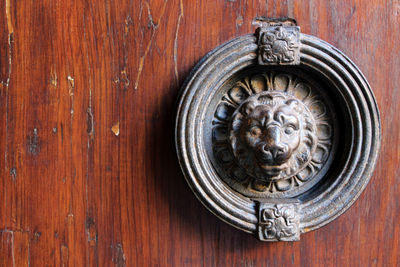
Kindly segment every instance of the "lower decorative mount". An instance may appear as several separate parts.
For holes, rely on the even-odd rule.
[[[293,21],[267,20],[256,30],[256,34],[239,37],[215,49],[200,62],[185,82],[177,114],[176,143],[179,160],[186,179],[193,191],[208,209],[223,220],[240,229],[252,233],[263,241],[298,241],[301,234],[318,228],[333,220],[350,207],[368,183],[375,164],[380,144],[380,123],[378,109],[372,92],[365,78],[354,64],[337,49],[315,37],[301,34],[300,29]]]
[[[299,207],[298,203],[287,203],[285,204],[281,203],[277,204],[269,202],[259,203],[259,211],[258,236],[259,240],[264,241],[296,241],[300,240],[300,220],[298,207]]]

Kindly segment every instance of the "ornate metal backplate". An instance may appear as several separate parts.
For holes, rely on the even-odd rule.
[[[300,28],[291,21],[264,21],[255,34],[239,37],[215,49],[200,62],[185,83],[177,113],[176,141],[179,160],[188,182],[194,192],[207,208],[215,214],[235,227],[254,234],[262,241],[299,241],[300,234],[320,227],[332,220],[348,209],[365,187],[372,173],[380,143],[380,124],[378,110],[370,87],[356,66],[337,49],[315,37],[301,34]]]
[[[233,188],[244,195],[250,197],[266,197],[289,196],[307,190],[319,180],[329,165],[328,160],[333,156],[333,132],[335,127],[332,119],[333,109],[323,91],[323,87],[314,82],[305,80],[296,74],[281,71],[253,70],[231,86],[223,96],[217,106],[212,123],[212,143],[215,168],[219,171],[222,179]]]

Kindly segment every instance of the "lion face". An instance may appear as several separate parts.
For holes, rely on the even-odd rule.
[[[264,92],[250,97],[243,103],[239,107],[233,115],[230,134],[231,146],[234,154],[239,164],[253,177],[266,181],[276,180],[288,178],[300,171],[303,166],[309,160],[311,153],[309,145],[303,145],[306,143],[310,144],[315,142],[313,132],[316,126],[312,124],[312,115],[302,103],[293,97],[281,92],[276,92]]]
[[[272,176],[277,175],[282,169],[287,167],[287,163],[292,154],[299,146],[301,138],[301,130],[300,123],[294,111],[285,106],[282,106],[275,110],[268,109],[268,107],[264,105],[257,105],[248,116],[245,122],[242,135],[245,143],[253,152],[258,163],[265,173]]]

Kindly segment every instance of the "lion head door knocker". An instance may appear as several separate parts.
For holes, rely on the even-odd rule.
[[[234,113],[230,122],[230,142],[233,153],[239,165],[245,169],[247,173],[251,176],[253,189],[261,191],[265,189],[268,184],[274,181],[285,180],[297,174],[309,164],[316,147],[318,141],[316,131],[316,125],[313,116],[305,104],[289,94],[275,91],[267,92],[269,91],[253,95],[240,105]]]
[[[176,129],[176,143],[179,160],[187,181],[194,192],[213,213],[237,228],[253,234],[263,241],[294,241],[300,239],[300,234],[316,229],[331,221],[349,208],[367,184],[372,173],[380,145],[380,122],[378,110],[373,94],[365,78],[354,64],[337,49],[313,36],[302,34],[294,20],[264,20],[258,20],[259,27],[254,35],[241,36],[218,47],[199,63],[185,83],[178,110]]]

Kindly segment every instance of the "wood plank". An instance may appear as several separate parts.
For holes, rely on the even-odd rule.
[[[400,102],[400,80],[397,69],[400,65],[399,44],[400,4],[396,1],[372,0],[331,1],[290,0],[280,1],[197,1],[181,0],[159,1],[28,1],[4,0],[0,3],[0,163],[2,176],[0,182],[0,256],[1,265],[11,266],[13,248],[16,266],[24,266],[28,254],[31,266],[314,266],[396,266],[400,264],[400,235],[399,174],[400,117],[397,106]],[[173,140],[175,105],[180,86],[193,66],[211,49],[235,37],[253,32],[252,19],[259,15],[296,17],[303,33],[315,35],[339,48],[359,66],[371,84],[381,111],[383,134],[381,154],[375,173],[365,191],[350,210],[338,219],[319,230],[303,235],[298,243],[260,243],[254,237],[236,230],[217,219],[200,204],[186,184],[177,162]]]

